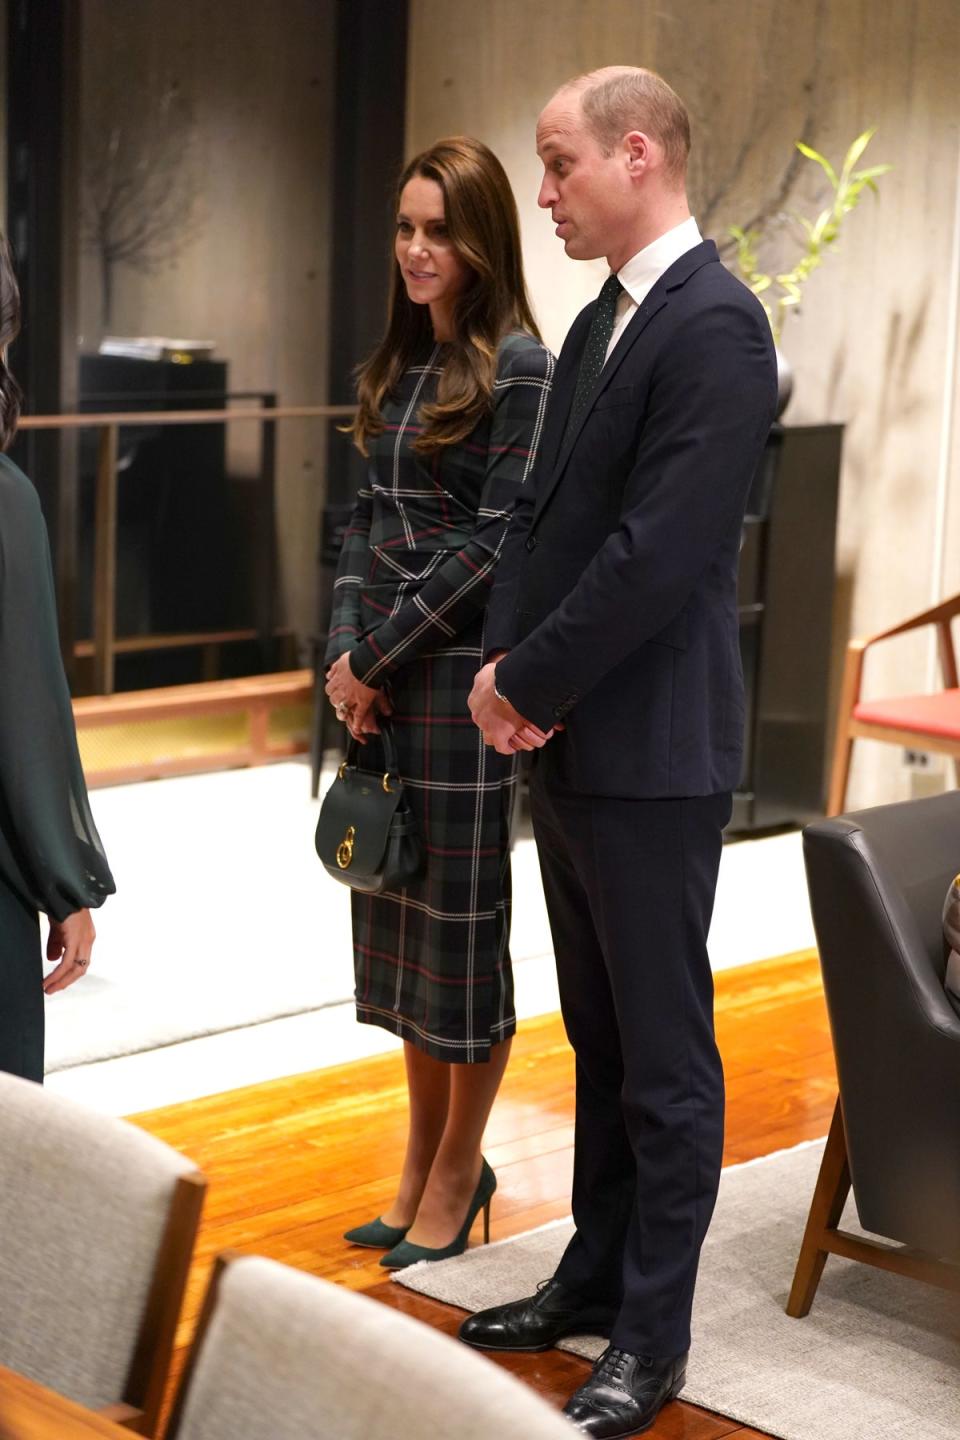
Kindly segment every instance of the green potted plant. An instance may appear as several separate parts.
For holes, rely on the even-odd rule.
[[[789,312],[800,304],[804,284],[829,253],[836,249],[845,217],[856,208],[866,188],[877,194],[876,180],[892,168],[888,163],[855,169],[875,133],[876,127],[870,127],[858,136],[849,147],[838,172],[823,154],[801,141],[795,143],[802,155],[819,166],[829,182],[833,193],[831,202],[812,220],[800,214],[791,216],[801,233],[803,244],[799,256],[791,268],[773,274],[760,269],[758,248],[763,238],[763,230],[729,226],[729,232],[736,243],[736,261],[741,276],[750,289],[760,298],[770,322],[777,348],[780,388],[779,415],[787,405],[792,387],[792,373],[778,345]]]

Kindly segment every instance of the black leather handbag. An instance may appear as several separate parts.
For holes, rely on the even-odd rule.
[[[322,802],[315,838],[316,852],[330,876],[354,890],[372,894],[399,888],[422,871],[424,860],[423,843],[399,773],[396,749],[390,722],[381,715],[378,719],[384,762],[383,770],[364,769],[358,764],[361,746],[351,737],[345,759]],[[374,736],[364,749],[377,742]]]

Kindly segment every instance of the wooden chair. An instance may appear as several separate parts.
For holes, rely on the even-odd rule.
[[[287,1440],[389,1440],[410,1436],[423,1440],[570,1440],[580,1432],[523,1384],[478,1353],[385,1304],[267,1259],[228,1252],[218,1258],[164,1440],[235,1440],[245,1436]]]
[[[0,1363],[145,1436],[156,1436],[165,1383],[207,1181],[187,1158],[127,1122],[99,1114],[16,1076],[0,1076]]]
[[[950,621],[960,612],[959,594],[874,636],[851,640],[846,652],[827,813],[832,816],[844,810],[854,739],[867,738],[916,749],[948,754],[954,758],[956,781],[960,784],[960,682]],[[880,642],[931,625],[936,627],[944,689],[933,693],[865,701],[861,697],[863,665],[866,651]]]
[[[836,1254],[960,1293],[960,1018],[944,987],[946,963],[941,921],[944,898],[960,863],[960,791],[815,822],[804,830],[804,857],[837,1066],[840,1092],[805,1229],[786,1313],[799,1318],[809,1313],[828,1255]],[[840,1229],[841,1215],[852,1186],[864,1237]]]

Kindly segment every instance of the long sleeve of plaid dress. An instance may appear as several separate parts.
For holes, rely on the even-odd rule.
[[[417,359],[383,408],[384,430],[371,441],[370,467],[345,539],[336,581],[327,663],[348,651],[352,670],[365,684],[389,689],[400,771],[426,847],[426,872],[397,893],[351,897],[358,1019],[382,1026],[439,1059],[465,1063],[487,1060],[490,1047],[515,1032],[509,947],[510,887],[508,819],[516,772],[515,760],[487,749],[468,712],[467,696],[482,659],[486,604],[516,498],[532,479],[554,364],[552,356],[531,336],[513,332],[500,344],[492,408],[466,439],[437,456],[421,457],[413,450],[422,406],[434,398],[445,352],[440,345]],[[376,740],[370,740],[365,763],[376,767]]]
[[[343,653],[352,649],[359,639],[363,627],[360,592],[365,578],[369,553],[369,543],[373,504],[372,478],[376,470],[371,463],[367,482],[359,489],[350,523],[344,534],[336,575],[329,635],[325,653],[325,665],[330,665]]]
[[[500,346],[488,441],[485,445],[472,438],[456,449],[482,464],[482,490],[476,508],[462,502],[468,497],[451,496],[445,513],[451,525],[442,550],[435,550],[438,562],[426,577],[402,574],[402,552],[417,541],[418,515],[403,514],[402,534],[383,543],[379,569],[390,567],[402,583],[394,588],[391,611],[374,629],[362,619],[361,590],[375,577],[367,573],[371,529],[373,490],[361,489],[341,556],[335,587],[335,608],[327,663],[349,648],[351,671],[365,684],[377,688],[398,667],[458,634],[485,607],[518,489],[529,481],[542,427],[554,362],[550,353],[526,336],[510,335]],[[412,437],[420,427],[407,422],[404,432]],[[458,537],[463,542],[453,549],[450,542]],[[397,492],[398,510],[404,498]]]

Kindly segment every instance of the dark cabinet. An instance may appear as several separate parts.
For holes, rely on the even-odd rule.
[[[119,636],[213,629],[230,623],[229,558],[230,496],[226,470],[224,425],[218,423],[163,427],[146,422],[122,427],[119,442],[116,627]],[[222,409],[227,391],[227,364],[202,359],[189,364],[104,355],[82,355],[79,373],[80,409],[86,412],[142,412],[188,409]],[[81,633],[90,634],[97,432],[89,429],[80,431],[80,493]]]
[[[748,830],[802,822],[823,813],[837,513],[842,435],[842,425],[786,426],[774,425],[748,502],[739,567],[740,637],[746,696],[746,719],[744,763],[729,830]]]

